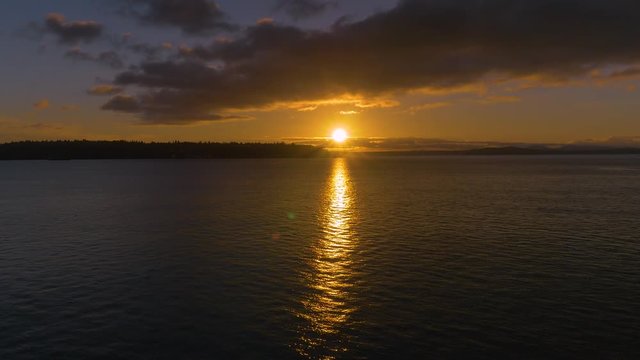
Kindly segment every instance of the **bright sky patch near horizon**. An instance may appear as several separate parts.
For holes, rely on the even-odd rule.
[[[364,1],[280,0],[258,1],[242,0],[62,0],[53,2],[37,0],[7,0],[0,2],[0,37],[4,44],[0,72],[3,84],[0,99],[0,141],[55,139],[121,139],[155,141],[271,141],[312,139],[329,135],[337,126],[348,126],[352,139],[364,139],[364,148],[384,137],[392,146],[431,146],[436,142],[505,143],[563,143],[593,139],[613,144],[637,144],[640,134],[640,91],[639,3],[620,0],[515,0],[506,5],[501,1],[389,0]]]

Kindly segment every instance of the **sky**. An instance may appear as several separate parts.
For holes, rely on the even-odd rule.
[[[554,144],[575,143],[640,144],[640,2],[631,0],[220,0],[3,0],[0,4],[0,80],[0,142],[51,139],[117,139],[151,141],[306,141],[329,136],[335,128],[342,127],[364,147],[378,147],[382,144],[427,147],[445,143],[537,143]]]

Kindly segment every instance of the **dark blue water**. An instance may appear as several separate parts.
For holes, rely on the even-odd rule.
[[[283,160],[0,162],[0,359],[160,359],[267,358],[278,359],[407,358],[639,358],[640,345],[640,156],[565,157],[443,157]]]

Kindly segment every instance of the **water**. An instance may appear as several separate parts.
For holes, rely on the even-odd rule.
[[[640,351],[640,156],[563,157],[445,157],[267,160],[0,162],[0,359],[156,359],[269,358],[276,359],[409,358],[638,358]]]

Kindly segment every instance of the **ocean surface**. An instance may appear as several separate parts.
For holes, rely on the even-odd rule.
[[[640,359],[640,156],[452,157],[324,158],[320,159],[127,161],[30,161],[0,162],[0,359],[400,359],[495,358],[534,359],[565,358]]]

